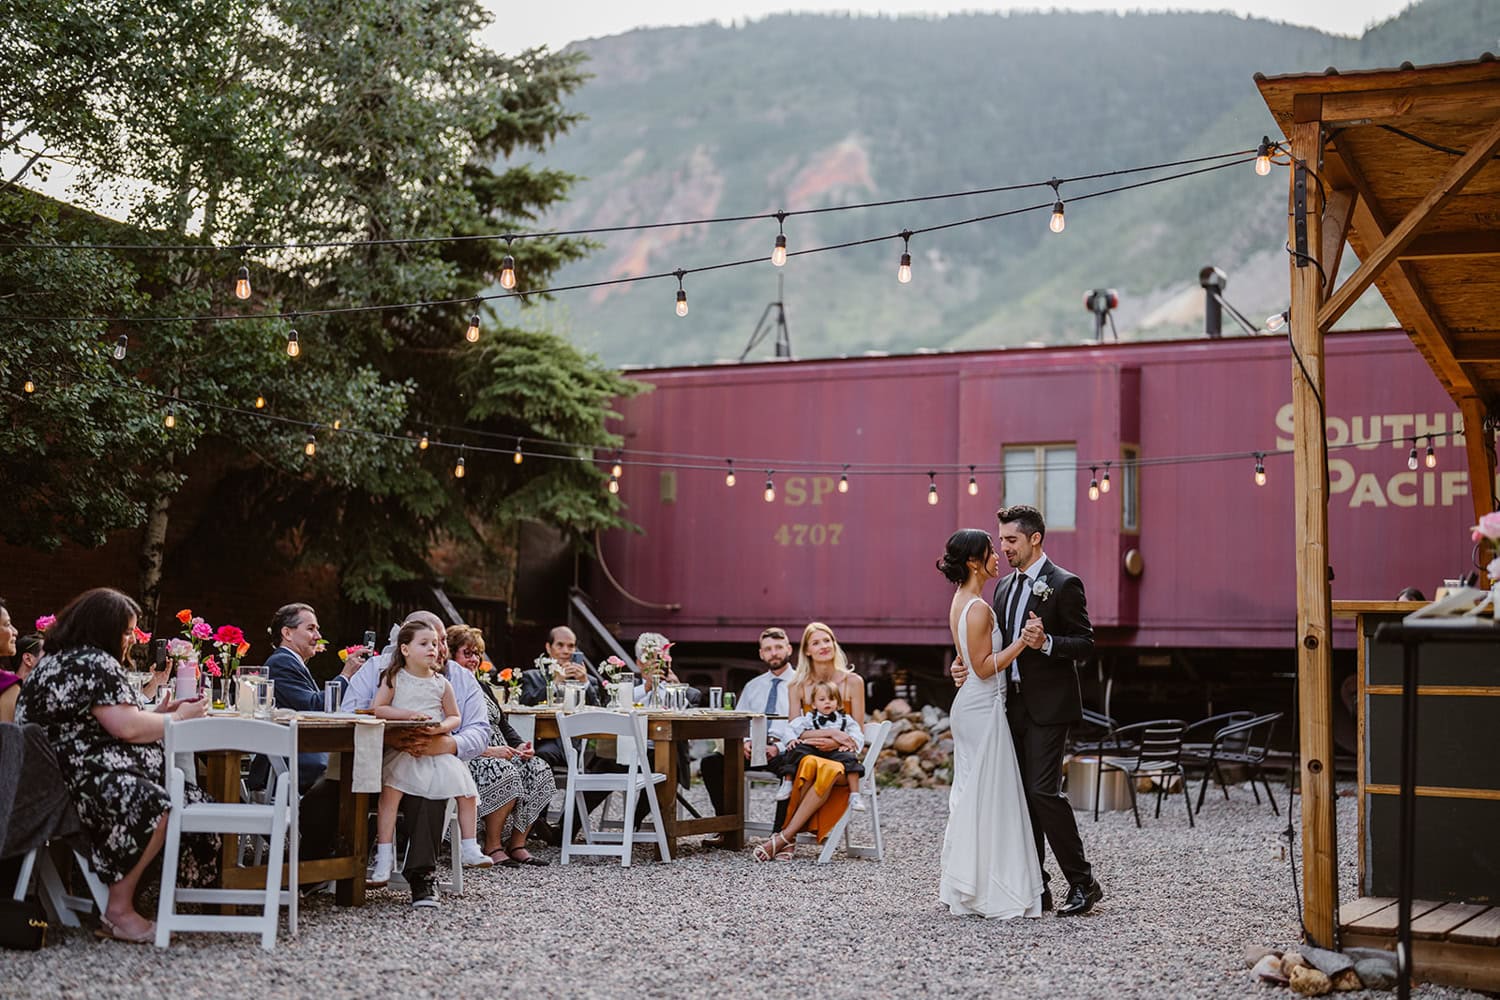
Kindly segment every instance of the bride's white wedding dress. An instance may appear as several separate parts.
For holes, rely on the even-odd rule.
[[[983,679],[971,669],[976,660],[967,647],[967,615],[975,601],[990,607],[977,596],[966,604],[958,619],[959,651],[971,671],[955,698],[951,712],[954,764],[949,819],[942,848],[940,898],[954,914],[1006,919],[1021,916],[1040,917],[1043,886],[1026,801],[1005,710],[1004,671]],[[991,644],[998,647],[1000,636],[997,624],[991,634]],[[979,660],[992,651],[980,650]]]

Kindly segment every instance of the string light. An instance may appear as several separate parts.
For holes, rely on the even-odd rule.
[[[849,482],[847,472],[849,466],[845,463],[838,485],[838,492],[846,495],[849,491]]]
[[[1266,485],[1267,479],[1263,460],[1264,458],[1264,452],[1254,452],[1255,457],[1254,480],[1256,485],[1262,487]]]
[[[935,473],[929,470],[929,487],[927,495],[927,502],[929,506],[936,506],[939,502],[939,498],[935,480]]]
[[[1270,173],[1271,165],[1271,141],[1267,135],[1263,137],[1258,147],[1255,162],[1255,173],[1260,176],[1265,176]]]
[[[1101,493],[1109,493],[1111,488],[1110,469],[1111,462],[1106,461],[1104,465],[1104,471],[1100,486]]]
[[[425,430],[422,434],[418,443],[418,449],[424,451],[430,447],[429,435]]]
[[[474,313],[471,318],[465,332],[465,338],[470,343],[474,343],[478,341],[480,336],[480,317],[478,313]]]
[[[611,476],[616,479],[620,479],[623,475],[622,452],[617,452],[616,457],[611,469]]]
[[[1289,321],[1289,310],[1274,315],[1268,316],[1265,322],[1267,331],[1273,333],[1281,329]]]
[[[513,453],[513,464],[518,465],[523,464],[524,458],[522,447],[522,441],[518,436]]]
[[[251,294],[251,287],[248,266],[240,266],[237,279],[235,283],[234,293],[237,298],[241,300],[246,300],[250,298]]]
[[[1407,468],[1414,471],[1418,469],[1419,465],[1418,453],[1415,438],[1413,438],[1407,461]]]
[[[23,382],[23,392],[27,394],[33,394],[36,390],[36,384],[29,378]]]
[[[460,454],[457,459],[453,474],[455,478],[460,479],[464,478],[466,474],[466,458],[462,448]]]
[[[620,485],[619,478],[612,474],[608,481],[608,491],[612,494],[618,494],[620,490]]]
[[[502,259],[499,281],[502,288],[508,291],[514,289],[517,283],[514,257],[508,252],[512,237],[506,236],[507,252]]]
[[[1425,453],[1425,464],[1427,468],[1431,469],[1436,467],[1437,463],[1431,435],[1427,439],[1427,445]]]
[[[1048,183],[1052,187],[1055,199],[1049,223],[1050,230],[1054,233],[1063,233],[1065,226],[1065,206],[1060,197],[1059,188],[1061,181],[1054,177]]]
[[[736,483],[736,478],[732,459],[726,459],[728,470],[725,477],[725,483],[726,487],[734,487]]]
[[[308,457],[313,457],[316,453],[316,439],[314,434],[308,433],[304,446],[304,454]]]
[[[286,348],[287,355],[292,358],[296,358],[300,356],[301,350],[298,337],[298,332],[294,328],[289,330]]]
[[[787,241],[784,232],[784,219],[786,214],[783,210],[776,213],[779,232],[776,238],[771,258],[772,266],[781,267],[785,265],[787,258]]]
[[[909,250],[909,241],[912,234],[911,230],[905,230],[900,234],[903,241],[903,251],[900,258],[897,277],[900,283],[910,283],[912,276],[911,256]]]
[[[773,478],[773,470],[767,470],[764,490],[763,494],[765,502],[770,503],[775,502],[776,494]]]
[[[260,410],[265,408],[266,404],[266,399],[262,394],[258,394],[254,402],[255,409]]]
[[[163,420],[164,426],[168,429],[175,428],[176,424],[175,403],[169,403]]]
[[[125,333],[121,333],[116,342],[113,352],[113,356],[116,361],[121,361],[125,359],[127,355],[128,345],[128,337]]]
[[[337,431],[335,432],[342,430],[342,418],[336,418],[333,422],[331,426],[332,430]]]
[[[968,486],[968,493],[972,496],[977,496],[979,492],[979,488],[975,476],[975,465],[969,465],[970,475]]]
[[[686,272],[681,269],[677,269],[674,274],[679,282],[679,288],[676,295],[676,314],[680,317],[685,317],[688,313],[689,309],[686,293],[682,283]]]
[[[1088,489],[1088,496],[1091,501],[1098,501],[1101,492],[1097,476],[1097,467],[1090,466],[1091,478]]]

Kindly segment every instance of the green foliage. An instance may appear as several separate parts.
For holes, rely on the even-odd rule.
[[[534,461],[513,470],[506,456],[473,455],[470,479],[452,479],[454,451],[381,438],[415,428],[457,425],[449,441],[484,442],[483,431],[614,446],[605,424],[608,400],[630,385],[548,335],[487,316],[479,346],[462,339],[476,296],[489,291],[507,246],[491,241],[234,252],[32,252],[0,258],[0,285],[24,291],[0,302],[0,319],[38,314],[192,316],[336,310],[282,321],[131,323],[127,362],[106,362],[113,334],[81,324],[6,322],[4,419],[13,431],[5,461],[47,464],[51,492],[78,495],[69,508],[38,492],[2,530],[12,542],[49,545],[64,536],[97,544],[108,531],[141,524],[147,498],[213,463],[224,470],[213,503],[216,530],[296,540],[296,552],[337,565],[347,595],[373,601],[385,584],[423,572],[429,546],[440,536],[480,542],[485,525],[531,516],[555,524],[579,540],[619,519],[597,471],[588,465]],[[542,150],[578,119],[562,102],[582,81],[581,56],[537,50],[509,58],[483,49],[475,41],[488,16],[474,0],[395,0],[378,4],[191,0],[136,23],[103,25],[72,64],[47,47],[47,19],[90,24],[95,4],[21,5],[19,40],[60,79],[113,45],[128,51],[70,111],[23,85],[0,91],[0,98],[25,103],[26,142],[59,152],[82,167],[84,197],[128,196],[133,242],[232,245],[481,234],[523,228],[568,194],[570,174],[511,159]],[[515,244],[523,287],[545,285],[553,271],[590,251],[586,240],[538,239]],[[74,362],[68,393],[42,405],[14,394],[16,370],[64,354]],[[102,221],[66,233],[18,207],[7,219],[9,239],[98,242]],[[103,498],[84,495],[101,466],[125,470]],[[254,297],[242,304],[230,292],[241,262],[251,269]],[[354,305],[456,300],[419,309],[336,312]],[[94,461],[59,465],[49,433]],[[182,397],[175,430],[161,427],[163,400]],[[317,425],[317,455],[303,455],[307,421]],[[303,354],[292,360],[283,349],[294,326]],[[259,417],[243,413],[259,393],[269,402]]]

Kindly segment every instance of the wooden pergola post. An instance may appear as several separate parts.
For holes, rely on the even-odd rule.
[[[1290,340],[1297,359],[1292,368],[1295,452],[1294,487],[1295,535],[1298,593],[1297,634],[1304,889],[1304,923],[1312,943],[1329,949],[1334,946],[1337,902],[1337,861],[1333,756],[1331,587],[1329,579],[1328,540],[1327,443],[1324,418],[1324,334],[1318,318],[1324,302],[1324,275],[1316,262],[1294,255],[1291,264]],[[1320,101],[1298,112],[1292,131],[1291,245],[1310,257],[1322,251],[1322,200],[1317,173],[1321,171],[1323,139]]]

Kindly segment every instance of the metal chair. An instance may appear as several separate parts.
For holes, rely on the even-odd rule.
[[[1068,754],[1072,756],[1095,755],[1112,750],[1118,754],[1125,749],[1117,738],[1118,724],[1114,718],[1104,714],[1085,709],[1082,711],[1083,719],[1077,730],[1069,730]]]
[[[1184,736],[1188,728],[1187,722],[1179,719],[1161,719],[1134,724],[1116,729],[1116,738],[1123,743],[1126,738],[1136,746],[1134,756],[1101,756],[1095,777],[1094,818],[1097,823],[1100,783],[1105,769],[1124,771],[1130,777],[1126,784],[1137,826],[1141,827],[1135,783],[1137,776],[1146,775],[1156,779],[1157,789],[1155,817],[1159,819],[1162,801],[1170,776],[1177,775],[1180,781],[1190,826],[1195,826],[1193,806],[1188,792],[1186,775],[1181,761]]]
[[[1211,774],[1219,784],[1227,801],[1229,797],[1228,788],[1222,769],[1224,765],[1242,766],[1248,770],[1252,792],[1258,806],[1260,801],[1256,784],[1257,778],[1264,786],[1274,814],[1279,816],[1279,808],[1262,768],[1277,723],[1285,714],[1280,712],[1257,716],[1247,712],[1242,714],[1249,717],[1232,722],[1218,730],[1206,752],[1186,752],[1185,757],[1192,757],[1191,763],[1202,766],[1204,771],[1196,808],[1200,812],[1205,800],[1207,785]]]

